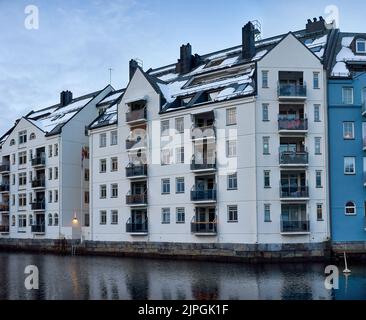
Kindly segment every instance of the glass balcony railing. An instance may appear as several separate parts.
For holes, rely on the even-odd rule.
[[[280,152],[280,160],[279,158],[280,165],[308,165],[309,161],[309,159],[308,152],[299,152],[284,151]]]
[[[308,119],[304,118],[304,119],[297,118],[299,119],[295,119],[292,117],[288,117],[280,115],[278,121],[279,131],[307,131],[308,129]]]
[[[200,234],[211,235],[209,234],[216,235],[217,233],[217,219],[216,219],[213,221],[206,221],[200,222],[202,221],[196,221],[196,218],[194,217],[191,223],[191,233],[196,234]]]
[[[134,222],[133,223],[132,218],[129,218],[128,222],[126,224],[126,232],[129,233],[148,233],[148,221],[147,219],[140,223]]]
[[[308,220],[304,220],[294,221],[296,220],[284,221],[285,220],[281,221],[281,232],[284,233],[300,233],[304,232],[305,233],[310,232],[310,223]]]
[[[126,204],[129,205],[147,205],[148,201],[147,193],[143,193],[145,194],[128,194],[126,197]]]
[[[0,173],[6,173],[10,171],[10,164],[8,163],[6,164],[1,164],[0,167]]]
[[[142,109],[126,112],[126,122],[128,123],[135,122],[139,122],[146,121],[147,119],[147,112],[146,108],[144,108]]]
[[[147,164],[135,165],[130,164],[127,168],[126,166],[126,177],[131,178],[136,177],[147,176]]]
[[[278,86],[278,97],[281,98],[304,98],[304,100],[307,96],[307,89],[306,85],[288,84],[283,84],[279,83]]]
[[[34,233],[45,233],[45,225],[32,225],[31,228],[31,232]]]
[[[304,198],[308,198],[309,196],[309,190],[308,186],[301,186],[298,185],[294,186],[280,186],[280,198],[285,199],[292,198],[299,199]]]
[[[216,189],[207,189],[203,190],[197,189],[194,187],[191,191],[191,201],[216,201],[217,197],[217,194]]]

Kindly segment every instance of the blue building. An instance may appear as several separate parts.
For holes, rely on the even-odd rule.
[[[335,43],[334,56],[328,84],[328,117],[329,151],[330,205],[332,240],[337,243],[358,242],[366,242],[366,174],[366,54],[366,34],[344,33],[338,33],[338,38]]]

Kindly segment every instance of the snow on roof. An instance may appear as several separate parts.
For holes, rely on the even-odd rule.
[[[366,55],[358,55],[351,49],[351,45],[355,38],[356,34],[351,36],[348,34],[341,34],[341,39],[340,43],[336,57],[336,60],[331,73],[331,76],[336,77],[348,77],[351,75],[350,64],[357,63],[366,63]]]
[[[66,106],[60,107],[60,106],[52,108],[44,109],[43,115],[41,110],[30,115],[25,118],[43,131],[48,133],[55,129],[58,126],[64,124],[68,121],[77,113],[87,104],[95,97],[93,96],[87,96],[83,99],[74,99],[72,103],[71,103]]]
[[[109,94],[102,100],[98,103],[98,106],[114,102],[114,101],[119,99],[123,96],[125,89],[120,89],[115,91],[114,91]]]

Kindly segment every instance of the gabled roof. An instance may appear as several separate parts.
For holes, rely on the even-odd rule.
[[[99,116],[87,127],[91,130],[107,126],[116,124],[118,121],[118,112],[117,108],[125,93],[125,89],[120,89],[110,93],[96,106],[99,108],[103,108],[104,112]]]
[[[188,74],[179,74],[176,69],[176,64],[172,64],[154,69],[149,69],[146,73],[159,88],[166,101],[160,112],[167,112],[192,107],[198,104],[210,102],[235,99],[241,97],[247,97],[256,95],[256,62],[260,60],[282,41],[289,33],[261,40],[255,42],[255,54],[251,60],[242,60],[242,46],[240,45],[200,56],[201,63]],[[322,61],[326,58],[328,40],[331,30],[309,33],[305,30],[302,30],[291,33],[296,38],[318,58]]]
[[[37,111],[33,111],[24,117],[41,130],[46,133],[46,136],[50,136],[55,135],[60,133],[63,126],[81,110],[103,90],[101,90],[82,96],[73,99],[69,105],[63,106],[61,104],[57,104],[50,107],[44,108]]]

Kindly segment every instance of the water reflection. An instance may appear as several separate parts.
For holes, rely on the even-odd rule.
[[[0,253],[0,299],[121,299],[125,300],[132,299],[136,300],[147,299],[183,300],[187,299],[208,300],[222,299],[227,300],[249,299],[254,300],[258,299],[265,300],[281,299],[285,300],[304,299],[326,300],[333,299],[366,299],[366,268],[360,265],[352,267],[353,274],[347,278],[341,275],[340,282],[340,289],[333,292],[326,290],[324,286],[324,264],[309,264],[255,265],[166,260],[155,260],[124,258],[92,257],[76,257],[51,255],[13,254]],[[26,290],[24,286],[25,275],[24,270],[27,265],[37,265],[40,272],[40,290],[32,291]]]

